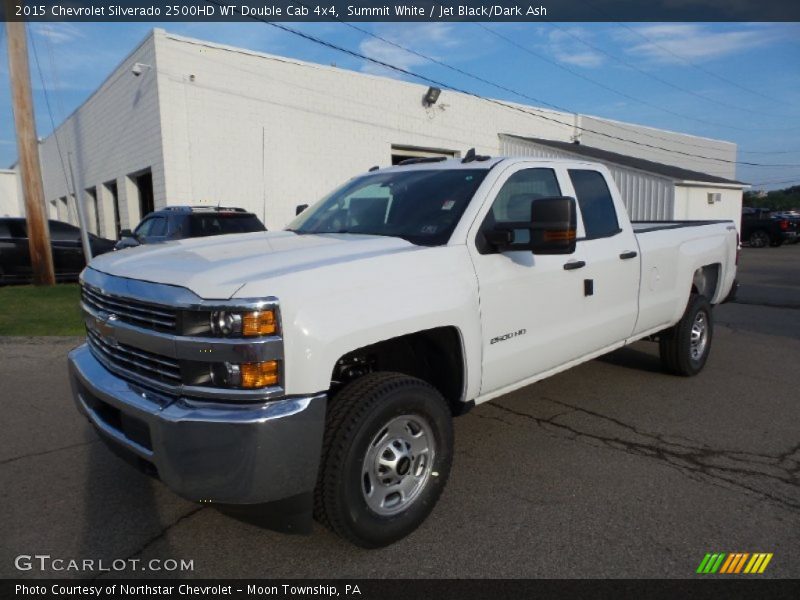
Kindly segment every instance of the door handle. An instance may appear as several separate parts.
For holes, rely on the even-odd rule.
[[[585,261],[569,261],[563,265],[564,270],[573,270],[582,268],[586,265]]]
[[[635,258],[638,254],[636,251],[625,251],[625,252],[620,253],[619,258],[624,260],[629,259]]]

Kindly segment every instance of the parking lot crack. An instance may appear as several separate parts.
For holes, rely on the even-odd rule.
[[[192,517],[207,507],[205,506],[194,506],[191,510],[185,513],[164,527],[156,534],[148,539],[136,550],[124,559],[127,562],[140,557],[151,547],[166,537],[167,534],[174,528],[184,521]],[[99,574],[91,580],[101,578],[103,574]]]
[[[699,475],[757,495],[792,511],[800,510],[800,503],[793,494],[778,494],[764,486],[754,485],[753,481],[760,479],[787,487],[793,492],[800,490],[796,463],[792,458],[800,449],[797,445],[777,454],[749,454],[744,452],[712,448],[706,445],[692,442],[680,443],[666,441],[663,435],[644,431],[631,425],[595,412],[548,399],[548,400],[572,409],[548,418],[543,418],[493,402],[488,405],[504,412],[533,422],[538,426],[554,434],[638,456],[661,461],[683,473]],[[580,412],[594,418],[611,423],[641,438],[636,440],[594,431],[589,427],[580,427],[556,421],[559,416]],[[794,466],[788,467],[786,462],[793,462]]]
[[[95,439],[83,442],[60,447],[48,450],[26,454],[1,460],[0,461],[0,466],[29,458],[43,456],[79,447],[85,446],[99,442],[99,439]]]

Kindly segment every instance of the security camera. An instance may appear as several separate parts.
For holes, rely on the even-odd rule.
[[[139,77],[144,71],[152,68],[152,66],[137,62],[132,67],[131,71],[134,76]]]

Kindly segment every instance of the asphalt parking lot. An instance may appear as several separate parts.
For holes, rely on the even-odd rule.
[[[717,308],[714,347],[705,371],[698,378],[682,379],[660,373],[655,344],[642,342],[482,406],[456,421],[456,457],[451,480],[437,508],[425,524],[410,537],[384,550],[367,551],[352,547],[317,525],[311,536],[290,536],[267,531],[178,498],[161,484],[138,473],[110,453],[75,409],[69,395],[65,354],[79,339],[0,339],[0,376],[3,413],[0,437],[0,577],[94,576],[90,573],[15,570],[14,558],[24,553],[66,558],[192,559],[195,571],[171,576],[216,577],[643,577],[691,577],[706,552],[771,552],[775,555],[763,577],[800,577],[800,370],[800,244],[795,246],[742,251],[740,302]]]

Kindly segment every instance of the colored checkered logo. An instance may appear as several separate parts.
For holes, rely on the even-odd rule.
[[[763,573],[773,557],[773,553],[707,553],[698,567],[696,573],[701,574],[759,574]]]

